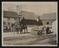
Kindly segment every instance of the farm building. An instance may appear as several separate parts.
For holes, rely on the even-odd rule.
[[[4,13],[4,16],[3,16],[3,25],[4,27],[3,27],[5,29],[5,25],[6,27],[9,27],[9,30],[6,30],[10,32],[16,31],[16,28],[15,27],[16,27],[16,24],[17,26],[20,27],[20,24],[22,24],[25,25],[26,24],[28,32],[31,32],[32,27],[34,27],[34,26],[39,26],[42,25],[42,21],[39,19],[35,17],[35,14],[30,12],[22,11],[20,16],[20,12],[19,15],[16,12],[11,12],[11,11],[4,11],[3,13]],[[38,20],[37,20],[38,19]],[[20,29],[19,29],[20,30]],[[5,31],[5,30],[4,30]]]
[[[3,26],[4,32],[10,31],[9,32],[13,31],[17,31],[15,29],[15,25],[18,25],[20,18],[19,14],[18,16],[16,12],[8,11],[3,11]],[[9,29],[10,30],[7,29],[8,27]]]
[[[54,20],[55,22],[56,18],[56,13],[54,11],[54,13],[42,14],[44,15],[37,17],[40,18],[42,21],[43,25],[46,25],[48,23],[51,25]]]

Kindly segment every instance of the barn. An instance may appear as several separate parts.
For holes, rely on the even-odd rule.
[[[19,16],[16,12],[10,11],[3,11],[3,26],[4,32],[15,32],[16,31],[16,27],[20,27],[20,24],[25,25],[25,23],[27,27],[27,31],[30,32],[31,32],[32,27],[38,26],[42,25],[42,21],[41,20],[37,18],[35,14],[31,12],[23,11],[21,12],[21,16],[19,12]],[[9,29],[7,29],[8,26]],[[20,29],[19,28],[19,30],[20,30]]]
[[[3,11],[3,31],[5,32],[9,32],[16,31],[15,26],[16,25],[20,24],[19,23],[20,17],[16,12],[10,11]],[[10,29],[7,29],[8,28]]]

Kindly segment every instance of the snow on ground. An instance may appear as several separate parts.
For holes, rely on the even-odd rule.
[[[31,36],[31,35],[27,33],[26,34],[22,34],[18,33],[17,35],[17,32],[5,32],[7,33],[3,33],[3,37],[11,37],[22,36]]]
[[[39,45],[37,44],[41,45],[45,45],[43,44],[49,45],[58,43],[57,38],[56,34],[57,36],[57,29],[56,25],[57,27],[56,21],[52,23],[52,31],[54,32],[45,36],[43,34],[43,37],[40,38],[40,36],[36,36],[37,34],[35,31],[34,35],[30,33],[20,34],[15,33],[17,32],[13,32],[3,33],[4,44],[7,44],[5,43],[10,44],[19,44],[17,45],[24,44],[30,44]],[[37,39],[38,37],[39,39]],[[41,39],[42,38],[42,41]],[[44,38],[44,39],[43,40],[43,38]],[[9,39],[9,40],[8,41],[8,39]],[[10,39],[11,39],[11,40],[10,41]]]
[[[57,36],[58,31],[57,30],[58,26],[57,28],[57,20],[55,20],[52,24],[52,28],[53,34],[56,34]]]

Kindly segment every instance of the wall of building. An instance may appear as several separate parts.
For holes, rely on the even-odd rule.
[[[43,26],[44,25],[48,24],[46,23],[49,22],[50,26],[54,20],[42,19]]]
[[[52,30],[56,35],[57,31],[57,20],[55,20],[52,24]]]
[[[15,25],[18,21],[19,22],[18,18],[16,19],[9,17],[11,18],[5,18],[4,16],[3,20],[4,24],[3,22],[3,29],[6,27],[10,27],[11,31],[15,31]],[[12,25],[12,24],[14,24],[13,28]],[[10,23],[10,25],[7,24]],[[7,31],[7,30],[6,29],[6,31]]]
[[[27,25],[28,32],[32,32],[32,28],[36,26],[34,25]]]

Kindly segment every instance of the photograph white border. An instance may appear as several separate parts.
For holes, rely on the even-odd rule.
[[[2,4],[2,46],[50,46],[48,47],[53,46],[58,46],[56,45],[3,45],[3,1]],[[58,11],[56,15],[57,19],[57,34],[58,32]],[[57,41],[58,39],[57,40],[58,36],[58,34],[56,37]],[[58,10],[58,5],[57,7]],[[56,3],[58,4],[58,2]],[[4,2],[5,2],[5,1],[4,0]],[[8,1],[7,0],[7,2],[8,2]]]

